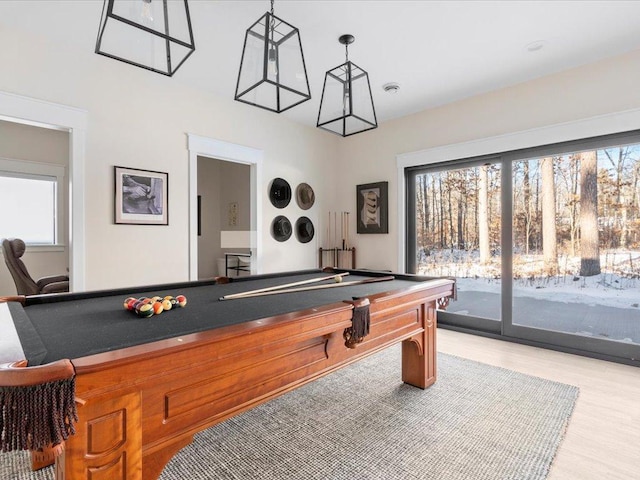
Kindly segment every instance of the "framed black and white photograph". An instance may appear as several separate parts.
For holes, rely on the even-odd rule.
[[[357,225],[357,234],[365,234],[388,233],[388,181],[366,184],[356,186]]]
[[[144,170],[115,166],[115,203],[115,224],[152,225],[168,225],[168,173]]]

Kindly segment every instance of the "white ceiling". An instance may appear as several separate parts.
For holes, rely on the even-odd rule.
[[[344,62],[344,47],[336,41],[341,34],[352,33],[357,40],[349,49],[349,59],[369,73],[379,123],[398,117],[585,64],[640,48],[640,1],[356,1],[276,0],[274,13],[300,30],[311,90],[312,99],[282,114],[296,121],[315,126],[325,72]],[[188,0],[197,50],[170,80],[208,90],[233,99],[245,30],[270,8],[269,0]],[[103,0],[0,0],[0,24],[47,37],[63,46],[93,52]],[[402,89],[395,95],[385,93],[381,86],[388,82],[398,82]],[[526,46],[539,41],[545,42],[542,49],[530,53]],[[105,57],[100,57],[103,62],[116,62]],[[4,75],[11,68],[3,65]]]

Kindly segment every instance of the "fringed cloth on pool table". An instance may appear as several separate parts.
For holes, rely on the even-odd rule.
[[[76,432],[73,423],[78,421],[75,399],[75,376],[38,384],[19,386],[0,386],[0,451],[5,452],[17,450],[27,450],[42,451],[49,447],[59,446],[58,450],[62,450],[62,442]]]
[[[349,348],[355,348],[357,344],[362,342],[365,336],[369,334],[370,326],[370,321],[369,302],[367,298],[366,302],[358,306],[354,306],[354,309],[352,319],[352,326],[346,329],[343,334],[345,341],[345,345]]]

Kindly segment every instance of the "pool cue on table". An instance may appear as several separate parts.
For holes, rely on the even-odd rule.
[[[225,300],[237,298],[241,298],[245,296],[249,296],[260,293],[272,291],[285,288],[295,287],[328,280],[334,280],[338,277],[343,278],[341,277],[349,275],[349,272],[346,272],[333,275],[312,279],[296,282],[257,289],[249,291],[239,293],[227,295],[219,298],[219,300]]]
[[[253,298],[263,296],[289,293],[293,293],[323,289],[357,285],[371,283],[394,280],[395,276],[385,276],[383,277],[377,277],[364,280],[331,284],[302,287],[287,289],[281,289],[248,294],[241,296],[236,296],[230,299],[230,296],[220,297],[220,300],[230,300],[248,298]]]

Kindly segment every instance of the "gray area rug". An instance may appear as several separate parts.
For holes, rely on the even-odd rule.
[[[402,384],[400,380],[400,349],[393,347],[196,435],[194,442],[171,460],[161,476],[162,480],[208,479],[259,480],[291,479],[344,480],[400,480],[423,479],[463,480],[545,479],[563,436],[578,395],[578,388],[443,354],[438,355],[438,382],[425,391]],[[52,468],[30,473],[25,453],[0,454],[0,480],[41,480],[53,478]]]

